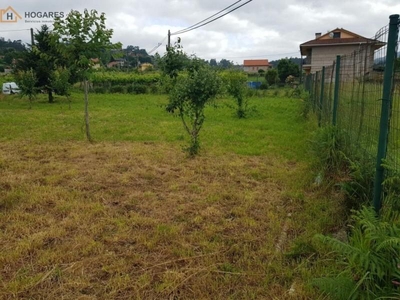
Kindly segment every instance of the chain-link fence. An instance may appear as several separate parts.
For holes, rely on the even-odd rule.
[[[344,151],[353,161],[358,160],[368,164],[372,175],[375,171],[375,182],[371,182],[371,192],[374,184],[374,195],[366,195],[374,198],[375,207],[379,210],[381,203],[383,177],[384,171],[391,176],[400,173],[400,56],[398,52],[400,20],[398,15],[392,15],[390,19],[390,24],[380,29],[368,43],[359,45],[358,49],[347,55],[338,56],[332,65],[326,66],[319,71],[306,77],[305,86],[310,93],[310,100],[318,118],[319,126],[333,125],[339,128],[344,137]]]

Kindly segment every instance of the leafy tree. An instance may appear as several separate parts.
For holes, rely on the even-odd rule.
[[[186,73],[184,75],[177,77],[176,83],[169,95],[169,103],[167,106],[167,111],[177,113],[181,119],[185,129],[190,137],[190,145],[187,149],[190,156],[197,155],[200,147],[199,138],[199,133],[203,125],[205,119],[204,108],[217,94],[220,88],[220,79],[216,72],[208,65],[202,61],[196,58],[192,58],[189,63]]]
[[[166,54],[158,61],[158,65],[164,74],[169,76],[170,78],[177,79],[179,71],[183,70],[188,66],[190,59],[183,51],[181,44],[180,46],[180,41],[175,43],[174,47],[169,47]]]
[[[3,38],[5,37],[0,37],[0,52],[1,54],[5,54],[9,49],[12,49],[18,52],[26,51],[26,47],[25,46],[21,41],[22,40],[13,40],[15,41],[7,40],[7,41]]]
[[[105,24],[106,18],[104,13],[98,15],[96,10],[89,11],[85,9],[83,15],[78,11],[72,10],[65,19],[57,19],[54,23],[54,31],[60,43],[60,50],[69,63],[69,69],[71,73],[73,81],[83,80],[84,89],[85,113],[85,123],[87,140],[92,141],[90,133],[88,103],[89,105],[88,94],[89,84],[88,82],[89,74],[93,71],[91,58],[96,58],[100,57],[102,53],[108,49],[116,48],[120,48],[120,44],[112,45],[111,40],[113,29],[107,29]]]
[[[215,67],[218,65],[216,59],[210,59],[210,63],[209,61],[210,66]]]
[[[32,47],[32,49],[23,53],[21,59],[18,60],[16,67],[16,71],[25,71],[32,70],[37,78],[36,87],[37,89],[46,90],[48,94],[48,99],[49,103],[53,103],[53,89],[51,85],[51,77],[56,68],[57,64],[65,64],[62,59],[61,55],[57,48],[56,42],[54,38],[52,38],[52,34],[47,25],[43,25],[34,35],[35,43]]]
[[[5,53],[3,61],[8,65],[11,65],[14,58],[15,58],[16,52],[14,49],[10,49]]]
[[[290,75],[297,77],[301,74],[300,73],[299,65],[296,64],[289,59],[287,58],[280,60],[277,67],[278,73],[279,78],[281,82],[285,82],[286,78]]]
[[[28,107],[32,108],[32,103],[38,92],[37,85],[37,81],[38,81],[35,74],[33,70],[32,69],[28,71],[21,71],[17,73],[15,77],[21,91],[21,96],[27,96],[29,100],[30,106]]]
[[[56,94],[64,96],[66,96],[68,100],[69,104],[69,108],[71,108],[69,99],[71,87],[70,78],[70,74],[68,70],[68,69],[59,67],[61,68],[59,68],[53,72],[51,79],[51,85],[54,90]]]
[[[228,69],[233,67],[235,65],[230,61],[225,59],[221,59],[218,64],[219,67],[223,69]]]
[[[248,102],[245,98],[246,87],[247,81],[247,76],[245,73],[237,71],[228,71],[224,77],[228,93],[235,99],[236,103],[236,113],[239,118],[245,118],[247,113],[248,107]]]
[[[277,83],[279,81],[278,72],[276,69],[268,69],[265,75],[266,80],[268,84],[269,85],[273,85]]]

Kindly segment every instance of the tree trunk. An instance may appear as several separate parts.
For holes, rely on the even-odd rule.
[[[53,98],[53,94],[51,89],[48,89],[48,101],[49,103],[53,103],[54,102]]]
[[[84,90],[85,108],[85,120],[86,136],[89,142],[92,142],[92,139],[90,133],[89,121],[89,117],[88,104],[89,104],[88,99],[88,81],[86,78],[84,81]]]

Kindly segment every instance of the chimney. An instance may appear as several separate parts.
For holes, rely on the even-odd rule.
[[[321,35],[321,33],[315,33],[315,37],[316,39],[320,37]]]

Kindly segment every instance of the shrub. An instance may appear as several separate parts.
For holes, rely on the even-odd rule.
[[[145,94],[147,91],[147,87],[145,85],[141,84],[135,84],[128,86],[127,91],[128,93],[135,94]]]
[[[147,92],[147,88],[146,85],[142,84],[134,84],[133,87],[133,91],[137,94],[144,94]]]
[[[268,84],[269,85],[273,85],[277,83],[279,81],[278,72],[276,69],[270,69],[266,72],[265,77]]]
[[[259,88],[261,90],[267,90],[269,86],[268,85],[266,82],[262,82],[262,83]]]
[[[104,87],[94,87],[94,92],[99,94],[103,94],[107,93],[107,89]]]
[[[150,84],[149,90],[150,88],[150,93],[153,94],[159,94],[160,92],[160,86],[157,84],[152,84],[151,86]]]
[[[110,89],[110,93],[125,93],[125,87],[121,85],[115,85],[117,86],[112,86]]]
[[[295,77],[293,75],[289,75],[285,80],[285,83],[288,84],[293,84],[295,81]]]
[[[177,113],[181,119],[186,131],[190,136],[190,144],[187,150],[190,156],[198,154],[200,148],[199,133],[203,125],[205,118],[204,112],[205,106],[213,100],[217,96],[220,91],[220,79],[217,73],[201,60],[196,58],[192,58],[188,67],[186,76],[178,76],[175,85],[171,91],[169,97],[169,103],[166,108],[168,112]]]
[[[344,160],[343,150],[344,146],[344,138],[341,131],[336,127],[330,126],[320,128],[316,131],[312,141],[311,147],[314,154],[323,172],[326,173],[332,174],[336,173],[342,168]]]
[[[339,260],[344,266],[344,270],[335,277],[328,277],[315,279],[313,283],[329,296],[333,299],[399,299],[400,294],[398,288],[400,284],[400,260],[398,255],[400,252],[400,229],[397,222],[380,220],[376,215],[375,211],[371,208],[364,207],[363,209],[353,215],[353,224],[348,243],[329,237],[322,235],[316,235],[314,239],[328,245],[331,249],[335,251]]]
[[[245,97],[246,89],[247,77],[245,73],[236,71],[228,71],[223,73],[223,78],[228,94],[234,98],[236,102],[236,113],[239,118],[245,118],[247,114],[248,105],[248,101]]]

